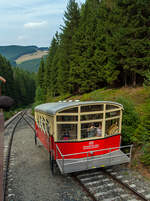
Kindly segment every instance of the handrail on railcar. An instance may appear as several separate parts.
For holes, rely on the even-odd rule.
[[[59,163],[59,167],[61,168],[63,173],[64,173],[65,167],[73,164],[79,164],[85,162],[88,164],[89,161],[95,161],[101,159],[99,160],[106,159],[110,159],[110,160],[114,158],[121,157],[123,156],[119,154],[119,155],[112,156],[111,153],[112,153],[111,150],[116,149],[130,148],[130,151],[129,152],[125,154],[129,159],[130,161],[131,157],[132,149],[133,145],[128,145],[124,146],[116,147],[111,148],[103,149],[92,151],[93,153],[97,152],[109,150],[110,151],[106,154],[110,154],[110,156],[108,156],[104,155],[102,156],[104,157],[99,157],[103,155],[101,155],[94,156],[94,158],[91,157],[93,156],[89,156],[89,153],[91,153],[91,151],[84,152],[73,154],[71,154],[63,155],[60,150],[58,146],[56,144],[56,151],[57,153],[57,149],[60,154],[62,158],[62,167]],[[86,154],[86,157],[80,159],[83,159],[79,161],[78,161],[74,160],[76,161],[70,162],[65,164],[65,157],[70,156],[78,155],[80,154]],[[59,162],[58,158],[57,157],[56,160],[58,160],[58,164]]]
[[[97,150],[93,151],[82,152],[78,153],[70,154],[63,155],[60,150],[58,146],[56,144],[56,147],[61,155],[63,157],[77,155],[89,153],[94,152],[92,153],[96,152],[109,150],[116,149],[120,148],[120,149],[124,148],[131,147],[131,152],[132,150],[133,145],[127,145],[118,147],[114,147],[110,148]]]

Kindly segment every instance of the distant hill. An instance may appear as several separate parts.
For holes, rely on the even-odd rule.
[[[15,66],[19,63],[19,66],[23,68],[24,64],[24,60],[25,61],[27,62],[29,59],[30,61],[28,64],[28,65],[32,65],[27,67],[29,68],[27,69],[33,69],[33,68],[37,70],[38,69],[33,66],[41,64],[40,63],[40,58],[45,55],[47,54],[48,48],[46,47],[28,46],[11,45],[9,46],[0,46],[0,54],[6,57],[14,67]],[[23,65],[21,65],[22,63],[23,61]],[[30,60],[34,60],[32,61]],[[35,65],[34,63],[35,61]]]
[[[49,53],[47,52],[49,51],[43,51],[39,50],[33,53],[23,55],[16,59],[16,63],[19,64],[26,61],[31,60],[33,60],[41,58]]]
[[[23,63],[17,64],[18,68],[19,67],[30,72],[37,72],[40,64],[41,58],[37,58],[39,59],[34,59],[26,61],[21,62]],[[45,54],[44,59],[46,59],[46,55]]]

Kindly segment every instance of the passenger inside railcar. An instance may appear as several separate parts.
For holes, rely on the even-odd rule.
[[[77,138],[77,125],[75,124],[58,124],[57,127],[57,134],[58,140],[76,140]]]
[[[97,136],[100,137],[102,136],[102,125],[103,124],[99,123],[99,127],[98,125],[96,132],[97,130]]]
[[[85,123],[81,124],[81,139],[86,138],[95,137],[99,136],[97,134],[97,130],[99,126],[99,123],[97,122],[93,123]]]
[[[69,140],[70,136],[70,135],[69,131],[68,131],[64,133],[63,136],[62,140]]]
[[[88,129],[88,137],[95,137],[96,135],[96,128],[93,122]]]
[[[113,135],[119,133],[119,119],[115,119],[107,121],[106,122],[106,135]]]

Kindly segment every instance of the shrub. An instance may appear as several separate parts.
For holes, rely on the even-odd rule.
[[[150,143],[147,143],[147,144],[143,146],[142,151],[143,152],[140,158],[141,162],[145,164],[143,165],[148,165],[149,167],[150,163]]]
[[[143,110],[144,114],[141,118],[140,124],[139,125],[135,132],[134,137],[133,139],[135,143],[141,146],[142,153],[140,158],[141,162],[145,164],[146,165],[150,165],[150,107],[149,100],[145,105]]]
[[[122,104],[124,108],[123,114],[122,129],[122,143],[126,145],[127,144],[129,144],[133,142],[133,134],[134,134],[137,127],[138,127],[139,121],[139,116],[135,109],[135,108],[131,100],[128,99],[123,97],[120,97],[116,100],[117,102]]]
[[[149,102],[144,106],[143,113],[144,111],[144,115],[141,117],[139,126],[138,127],[135,132],[133,140],[134,140],[135,143],[136,141],[136,144],[143,144],[141,145],[145,144],[150,141],[150,106]]]

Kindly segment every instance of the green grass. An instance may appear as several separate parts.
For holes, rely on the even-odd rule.
[[[88,101],[92,100],[97,101],[116,101],[118,98],[122,97],[127,99],[133,103],[138,113],[143,113],[144,111],[144,107],[150,100],[150,87],[142,87],[132,88],[127,87],[127,88],[109,89],[104,88],[93,91],[92,92],[81,95],[73,96],[68,99],[70,99],[74,100],[78,99],[81,101]],[[59,96],[59,100],[65,100],[60,97]],[[55,99],[51,100],[53,101],[57,100]]]
[[[70,94],[66,94],[62,96],[52,97],[47,98],[47,101],[45,102],[56,102],[62,100],[77,100],[77,99],[81,101],[92,101],[90,100],[99,101],[116,101],[121,97],[125,98],[132,102],[134,105],[138,113],[142,114],[144,112],[144,108],[147,103],[150,102],[150,87],[142,87],[132,88],[126,87],[128,88],[109,89],[104,88],[100,89],[81,95],[71,96]]]

